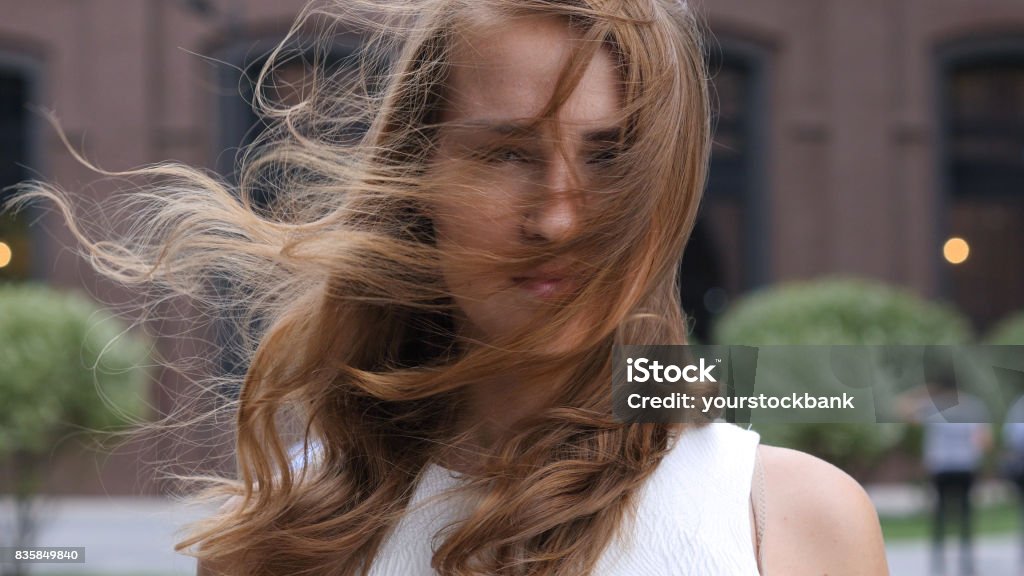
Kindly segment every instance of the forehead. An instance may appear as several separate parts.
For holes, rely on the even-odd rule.
[[[568,62],[572,51],[579,48],[579,36],[569,28],[568,19],[552,16],[532,16],[506,21],[499,25],[468,25],[463,27],[452,51],[452,68],[447,85],[443,121],[531,118],[540,114],[556,89],[559,76]],[[615,121],[621,106],[619,80],[609,50],[603,48],[596,52],[569,98],[558,112],[558,118],[562,123],[585,126],[606,125]]]

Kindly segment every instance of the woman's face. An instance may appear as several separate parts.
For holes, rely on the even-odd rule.
[[[463,316],[458,319],[462,335],[487,341],[524,324],[546,304],[559,301],[579,288],[582,281],[560,271],[567,261],[551,261],[537,268],[512,274],[464,271],[453,265],[455,246],[499,255],[513,249],[564,239],[575,232],[587,203],[587,191],[596,188],[596,172],[617,146],[621,111],[619,83],[610,52],[602,47],[590,62],[573,93],[552,118],[530,127],[530,121],[542,114],[568,58],[574,36],[565,19],[541,16],[514,21],[476,34],[470,31],[462,35],[453,51],[452,72],[447,83],[441,121],[459,125],[441,129],[433,171],[443,177],[433,215],[438,245],[446,256],[445,279]]]

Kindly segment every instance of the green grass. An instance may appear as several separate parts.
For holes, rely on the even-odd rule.
[[[979,536],[1008,534],[1016,532],[1020,525],[1017,503],[1012,501],[1007,504],[976,509],[973,522],[974,534]],[[886,516],[880,518],[883,534],[886,541],[925,539],[931,537],[931,511],[927,513],[906,517],[891,518]],[[947,520],[946,533],[947,537],[958,534],[958,518],[954,515]]]

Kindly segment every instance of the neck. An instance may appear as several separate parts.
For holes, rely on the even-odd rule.
[[[548,407],[554,399],[552,386],[543,386],[539,383],[528,383],[511,377],[502,377],[473,386],[467,390],[467,398],[465,420],[470,427],[474,425],[477,431],[474,435],[479,445],[486,449],[519,431],[518,424]]]
[[[521,426],[526,420],[548,408],[554,403],[556,394],[568,378],[568,374],[530,383],[510,375],[495,378],[465,388],[465,400],[457,429],[462,433],[457,441],[440,457],[444,466],[455,471],[470,472],[478,468],[494,450],[496,446],[522,430]]]

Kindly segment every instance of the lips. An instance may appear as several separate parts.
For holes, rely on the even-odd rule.
[[[548,299],[564,297],[575,287],[576,283],[572,278],[553,276],[535,276],[531,277],[520,277],[512,279],[515,284],[534,296],[539,298]]]

